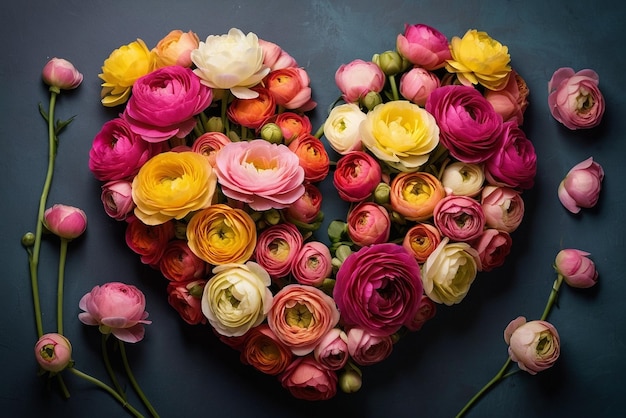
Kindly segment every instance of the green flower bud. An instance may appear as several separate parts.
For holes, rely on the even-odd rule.
[[[275,225],[279,223],[281,219],[280,213],[275,209],[269,209],[263,213],[263,218],[266,223],[270,225]]]
[[[360,100],[361,105],[365,107],[368,111],[371,111],[377,105],[382,103],[382,98],[379,93],[378,93],[374,91],[370,91],[362,98]]]
[[[351,255],[353,251],[352,250],[349,245],[340,245],[337,249],[334,256],[342,262],[350,255]]]
[[[228,132],[227,135],[232,142],[240,142],[241,140],[240,136],[234,131],[232,131],[232,130]]]
[[[388,204],[390,201],[390,185],[381,181],[374,191],[374,200],[377,204],[382,205]]]
[[[409,62],[404,59],[398,52],[394,51],[386,51],[381,54],[374,54],[372,61],[378,65],[387,76],[395,75],[406,70],[409,66]]]
[[[274,123],[266,123],[261,129],[261,138],[271,143],[278,144],[282,143],[283,137],[282,131],[278,125]]]
[[[28,232],[22,236],[21,242],[24,247],[30,247],[34,245],[36,239],[35,234],[31,232]]]
[[[205,131],[208,132],[223,132],[224,128],[224,126],[223,122],[221,118],[217,116],[213,116],[208,119],[204,125]]]
[[[339,385],[341,389],[344,393],[352,393],[356,392],[361,388],[362,384],[362,380],[361,376],[357,371],[353,370],[348,370],[339,376]]]

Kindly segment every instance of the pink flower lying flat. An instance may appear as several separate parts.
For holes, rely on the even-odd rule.
[[[595,70],[585,69],[575,73],[573,69],[567,67],[558,69],[553,75],[548,84],[549,95],[548,100],[550,111],[555,119],[571,130],[592,128],[600,124],[605,110],[605,102],[603,96],[598,87],[599,77]]]
[[[604,171],[601,165],[596,162],[590,157],[573,167],[559,185],[558,192],[559,199],[566,209],[573,213],[578,213],[581,208],[590,208],[595,206],[598,201],[601,189],[601,184],[604,177]]]

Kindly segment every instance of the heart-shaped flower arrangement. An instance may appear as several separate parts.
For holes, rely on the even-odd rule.
[[[113,51],[102,66],[102,104],[125,107],[118,117],[105,123],[93,141],[88,166],[102,185],[102,201],[107,215],[126,223],[126,244],[168,280],[168,300],[184,321],[193,325],[210,326],[223,342],[240,351],[243,362],[277,378],[293,396],[309,400],[330,399],[340,388],[348,393],[361,387],[361,367],[385,360],[404,331],[416,331],[435,314],[437,304],[454,305],[464,298],[478,273],[503,265],[512,243],[511,235],[525,215],[522,191],[532,187],[536,169],[535,149],[521,129],[528,91],[522,78],[512,70],[507,48],[483,32],[472,30],[450,40],[434,28],[417,23],[398,35],[395,50],[374,55],[372,61],[354,60],[338,68],[335,78],[341,96],[316,134],[306,113],[314,107],[307,73],[280,46],[233,28],[226,35],[209,35],[203,43],[194,32],[172,31],[151,50],[140,39]],[[315,236],[323,218],[320,184],[330,173],[329,151],[338,157],[331,177],[339,197],[350,204],[344,219],[333,220],[328,226],[329,246]]]

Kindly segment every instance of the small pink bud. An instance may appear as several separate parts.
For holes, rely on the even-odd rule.
[[[60,237],[70,240],[79,237],[86,230],[87,224],[87,218],[85,214],[82,210],[75,207],[58,204],[56,204],[47,209],[44,214],[44,224],[48,230]]]
[[[71,362],[72,347],[70,341],[63,336],[57,333],[49,333],[40,337],[35,346],[34,349],[36,360],[43,369],[50,372],[59,372],[66,368]]]
[[[578,213],[581,208],[590,208],[596,205],[599,199],[604,173],[602,166],[596,162],[591,157],[574,166],[562,181],[558,188],[558,196],[564,207],[573,213]]]
[[[77,88],[81,83],[83,79],[83,75],[76,69],[72,63],[64,59],[56,58],[52,58],[44,67],[42,73],[44,82],[53,89],[57,90],[57,94],[61,89],[68,90]]]
[[[584,251],[573,249],[566,249],[561,251],[556,255],[555,266],[558,273],[562,275],[567,284],[576,288],[588,288],[594,286],[598,279],[598,273],[596,270],[594,262],[588,258],[590,254]]]

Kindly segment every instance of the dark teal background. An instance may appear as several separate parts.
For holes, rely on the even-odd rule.
[[[0,68],[1,190],[2,202],[0,253],[3,268],[0,296],[0,416],[97,417],[126,416],[111,396],[69,374],[65,379],[73,396],[66,402],[39,377],[32,352],[36,338],[26,254],[19,242],[23,233],[33,229],[47,162],[47,129],[37,111],[39,101],[47,106],[48,92],[41,80],[41,69],[54,56],[69,59],[86,77],[78,90],[60,95],[57,110],[58,118],[78,117],[62,135],[49,204],[62,203],[81,207],[90,219],[86,236],[70,244],[65,291],[65,334],[72,340],[77,367],[106,381],[99,350],[100,336],[96,328],[78,322],[78,300],[95,285],[115,280],[134,284],[145,292],[151,320],[144,341],[127,348],[135,374],[162,417],[210,416],[239,417],[452,417],[500,368],[508,354],[501,334],[510,320],[520,315],[536,320],[541,314],[554,279],[553,260],[560,248],[579,248],[590,252],[601,274],[598,286],[584,291],[563,287],[559,301],[549,318],[561,334],[562,354],[554,368],[534,376],[521,372],[503,381],[470,411],[469,417],[610,417],[623,415],[626,378],[625,243],[624,239],[626,122],[624,27],[626,2],[555,0],[500,1],[496,0],[278,1],[6,1],[0,5],[2,50]],[[381,364],[364,368],[363,387],[356,395],[339,394],[330,401],[313,403],[295,400],[275,380],[239,363],[238,354],[217,341],[208,328],[187,326],[167,304],[164,279],[145,266],[123,243],[123,225],[107,217],[100,203],[100,186],[86,166],[91,142],[103,123],[115,116],[117,111],[101,107],[99,74],[102,63],[115,48],[141,38],[151,47],[172,29],[193,30],[202,38],[236,27],[282,46],[308,71],[318,108],[312,115],[314,130],[323,123],[326,110],[338,95],[333,76],[339,64],[394,48],[396,35],[404,30],[404,24],[426,23],[450,37],[463,35],[470,28],[482,30],[509,47],[513,67],[524,77],[530,89],[530,104],[523,127],[539,154],[536,186],[525,194],[527,212],[506,265],[489,274],[481,274],[463,303],[452,307],[440,306],[436,317],[395,346],[392,356]],[[597,70],[607,109],[601,127],[586,131],[569,131],[553,119],[547,108],[547,83],[555,69],[565,66]],[[560,205],[555,190],[570,167],[591,156],[605,168],[606,177],[598,207],[573,216]],[[46,238],[42,250],[40,276],[45,332],[55,330],[55,300],[58,241]],[[327,181],[324,208],[328,220],[343,213],[344,207]],[[129,386],[130,402],[141,407]]]

